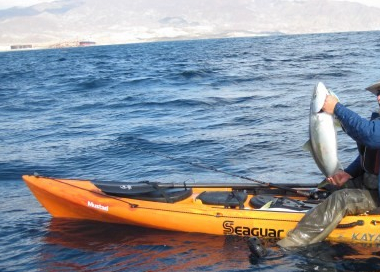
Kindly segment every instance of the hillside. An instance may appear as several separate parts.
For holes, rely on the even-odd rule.
[[[16,8],[0,10],[0,46],[8,46],[12,44],[28,44],[49,46],[59,43],[68,43],[79,40],[91,40],[99,44],[108,44],[138,42],[162,40],[244,36],[249,36],[278,33],[293,34],[380,30],[380,9],[349,2],[340,2],[324,0],[299,1],[265,0],[164,0],[157,1],[147,0],[69,0],[31,6],[27,8]]]

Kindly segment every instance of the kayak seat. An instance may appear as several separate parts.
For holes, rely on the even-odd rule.
[[[160,188],[160,189],[150,192],[133,195],[129,195],[127,196],[128,198],[155,202],[174,203],[183,200],[191,196],[192,194],[192,189],[186,188],[188,189],[180,188],[172,188],[164,189]]]
[[[196,199],[200,199],[203,204],[212,205],[222,205],[227,208],[233,208],[238,207],[241,209],[245,208],[244,207],[244,202],[246,201],[247,197],[247,193],[243,192],[234,191],[230,192],[226,191],[211,191],[209,192],[205,191],[198,195]]]
[[[252,197],[250,200],[250,205],[255,208],[257,209],[261,209],[278,208],[287,209],[297,211],[301,211],[308,210],[316,206],[318,204],[314,203],[310,203],[285,197],[276,197],[272,195],[259,195]]]

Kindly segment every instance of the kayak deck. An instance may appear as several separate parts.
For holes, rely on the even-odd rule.
[[[152,201],[147,198],[141,200],[141,195],[148,194],[152,192],[138,193],[126,197],[117,190],[115,194],[108,194],[104,192],[91,181],[48,178],[36,176],[22,176],[25,182],[38,200],[52,216],[124,224],[175,231],[193,232],[220,235],[254,236],[272,238],[283,238],[289,230],[293,229],[307,210],[276,208],[263,208],[259,209],[252,204],[252,199],[263,194],[275,196],[286,194],[277,189],[270,189],[259,186],[245,190],[234,190],[230,188],[201,188],[194,186],[187,188],[185,193],[178,190],[182,196],[171,203],[167,201]],[[327,239],[345,242],[380,243],[380,215],[364,215],[346,216],[342,221],[339,228],[335,229]],[[239,196],[229,202],[232,205],[226,205],[226,202],[215,202],[215,196],[224,199],[230,195],[237,195],[243,192],[247,197],[243,199]],[[300,197],[288,192],[288,198],[295,201],[307,199],[304,197]],[[202,194],[211,195],[211,198],[202,198]],[[211,203],[207,203],[207,199],[211,199]],[[128,190],[128,186],[124,187]]]

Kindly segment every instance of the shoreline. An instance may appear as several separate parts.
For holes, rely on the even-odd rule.
[[[33,47],[29,48],[12,49],[11,47],[13,44],[0,44],[0,52],[11,52],[30,51],[37,50],[58,49],[77,48],[101,46],[124,45],[163,42],[189,41],[194,40],[202,40],[223,39],[246,38],[274,37],[279,36],[299,36],[331,34],[359,33],[372,32],[379,32],[380,30],[365,30],[361,31],[349,31],[327,32],[294,33],[284,33],[280,32],[270,33],[257,33],[249,35],[210,35],[194,37],[190,36],[173,38],[154,38],[146,39],[128,40],[121,42],[104,42],[90,41],[94,44],[81,45],[77,42],[68,41],[57,43],[32,43],[32,42],[23,44],[21,43],[13,43],[16,45],[30,45]]]

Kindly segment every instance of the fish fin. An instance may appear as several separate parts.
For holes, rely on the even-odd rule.
[[[270,208],[270,207],[272,203],[272,201],[269,201],[269,202],[263,205],[260,209],[266,209]]]
[[[342,126],[339,120],[335,117],[334,118],[334,127],[336,128],[340,128],[341,130]]]
[[[302,146],[304,147],[302,147],[304,151],[308,151],[311,152],[312,148],[311,147],[311,143],[310,139]]]
[[[325,178],[323,181],[319,183],[317,187],[318,189],[322,189],[328,184],[329,184],[327,180]]]

